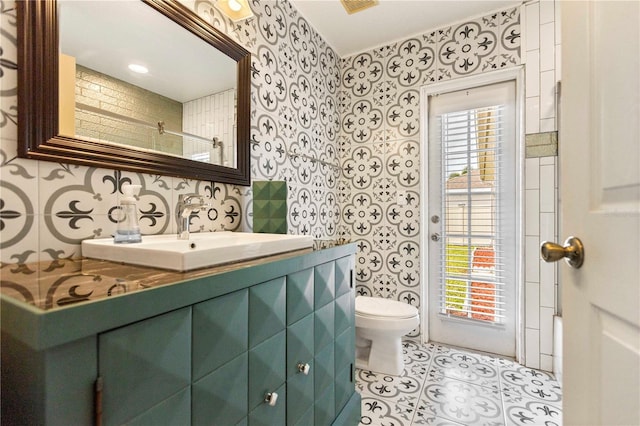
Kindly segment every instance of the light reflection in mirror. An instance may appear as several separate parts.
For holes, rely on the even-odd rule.
[[[108,1],[90,2],[65,0],[59,2],[60,30],[60,134],[119,145],[133,146],[141,150],[159,152],[184,158],[236,168],[236,62],[210,45],[141,2]],[[129,64],[144,66],[149,73],[143,74],[130,71]]]

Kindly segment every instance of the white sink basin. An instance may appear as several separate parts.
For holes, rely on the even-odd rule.
[[[313,243],[313,238],[309,236],[274,234],[232,232],[225,231],[221,232],[192,233],[189,240],[178,240],[176,234],[171,234],[143,236],[141,243],[124,244],[114,244],[113,238],[86,240],[82,241],[82,254],[86,257],[179,271],[184,271],[234,262],[312,247]]]

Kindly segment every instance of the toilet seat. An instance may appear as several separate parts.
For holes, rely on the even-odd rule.
[[[418,315],[418,309],[405,303],[389,299],[385,299],[376,297],[358,296],[355,300],[355,309],[356,315],[365,318],[369,318],[373,319],[377,318],[400,319],[407,319],[415,317]]]

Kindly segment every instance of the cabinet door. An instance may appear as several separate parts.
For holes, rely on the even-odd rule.
[[[284,330],[286,322],[286,277],[281,277],[252,287],[250,288],[249,309],[249,346],[254,347],[280,331]]]
[[[314,336],[313,332],[314,324],[314,314],[310,314],[287,328],[287,425],[303,425],[305,420],[313,417],[314,391]]]
[[[284,384],[286,378],[285,367],[286,352],[285,349],[285,333],[284,330],[249,350],[249,410],[253,409],[258,406],[264,405],[265,397],[268,393],[274,392]],[[281,398],[285,395],[278,395],[277,407],[284,407],[287,399]]]
[[[304,317],[312,313],[314,309],[314,268],[309,268],[287,276],[286,282],[287,324],[290,325],[300,320]]]
[[[334,405],[335,397],[334,386],[327,386],[322,392],[316,394],[316,401],[314,407],[314,419],[313,426],[327,426],[332,424],[336,415]]]
[[[131,420],[126,423],[129,426],[168,425],[166,426],[181,425],[188,425],[188,419],[190,418],[191,404],[190,390],[187,387],[176,394]]]
[[[329,262],[316,266],[314,269],[314,302],[315,310],[331,302],[335,299],[335,262]]]
[[[271,406],[266,403],[263,403],[257,406],[249,415],[249,426],[280,426],[285,424],[285,418],[286,414],[285,410],[286,390],[286,385],[284,383],[274,391],[278,394],[278,402],[275,406]]]
[[[336,298],[344,294],[349,292],[353,287],[353,277],[352,273],[354,265],[354,258],[350,256],[348,257],[341,258],[335,261],[335,294]]]
[[[191,308],[184,308],[99,335],[99,373],[103,380],[103,425],[119,425],[138,417],[151,410],[161,410],[165,412],[185,413],[177,418],[147,413],[149,417],[175,425],[191,423],[189,411],[185,412],[179,407],[190,406],[188,394],[181,397],[171,398],[189,388],[191,376]]]
[[[193,368],[192,405],[193,409],[192,418],[194,425],[214,424],[223,425],[233,425],[246,416],[248,411],[248,319],[249,291],[245,289],[197,304],[193,308],[193,347],[192,360]]]
[[[192,413],[193,425],[232,425],[237,423],[247,415],[248,409],[247,395],[248,389],[248,353],[244,353],[192,384]]]
[[[354,257],[350,256],[336,260],[335,265],[335,284],[336,288],[335,311],[335,377],[334,381],[335,391],[335,410],[336,416],[341,412],[355,391],[354,373],[355,355],[355,289],[353,289],[353,279]]]
[[[279,395],[277,405],[273,407],[264,403],[265,394],[277,391],[285,383],[286,377],[285,365],[286,361],[286,335],[285,331],[286,319],[286,278],[282,277],[251,287],[249,293],[249,411],[259,406],[272,410],[268,413],[283,411],[287,401],[283,395]],[[284,414],[281,421],[284,423]],[[249,423],[253,422],[250,416]]]
[[[192,355],[193,363],[193,380],[196,381],[248,350],[248,289],[238,291],[194,305],[193,310],[193,351]]]
[[[355,384],[353,380],[353,374],[355,339],[352,329],[349,329],[336,338],[335,345],[335,411],[338,415],[355,390]]]

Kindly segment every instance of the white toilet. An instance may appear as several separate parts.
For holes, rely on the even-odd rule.
[[[404,367],[401,338],[419,325],[419,314],[417,308],[405,303],[389,299],[375,297],[357,296],[355,300],[356,348],[356,367],[362,369],[390,375],[401,375]]]

